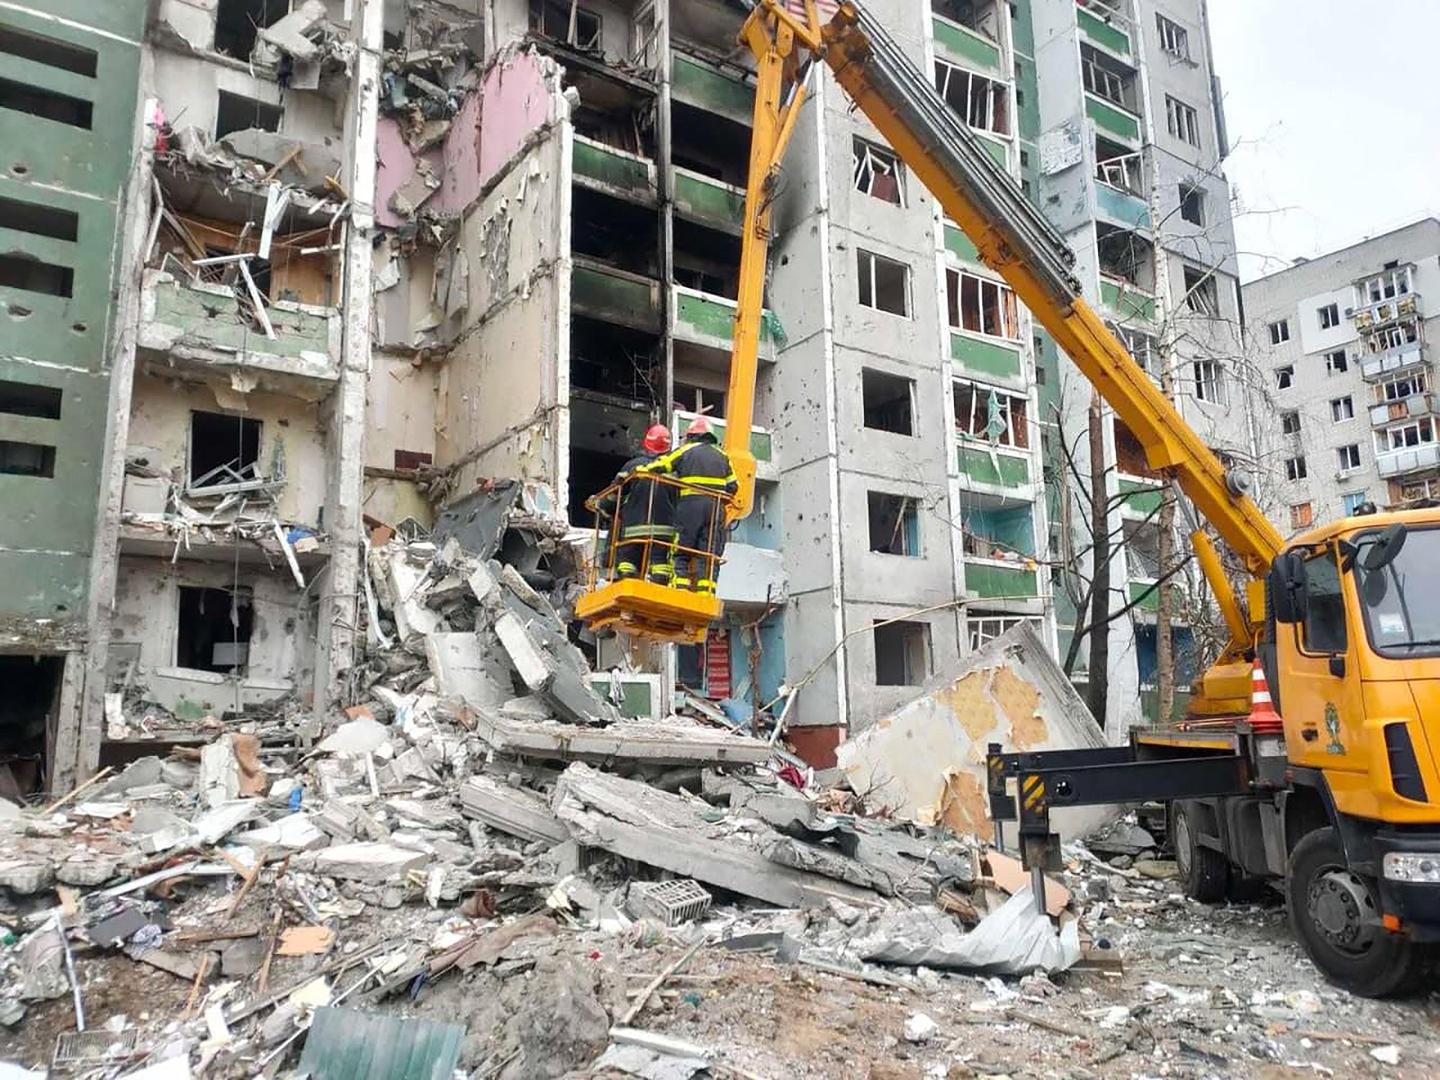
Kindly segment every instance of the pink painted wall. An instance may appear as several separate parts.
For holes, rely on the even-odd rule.
[[[482,88],[485,104],[485,137],[480,146],[479,169],[482,184],[488,181],[520,148],[529,134],[550,120],[551,99],[538,55],[521,52],[510,63],[497,65],[487,73]]]
[[[404,139],[397,121],[389,117],[381,117],[378,122],[377,135],[377,153],[378,159],[376,204],[376,221],[381,227],[400,227],[405,221],[389,208],[392,195],[412,177],[415,171],[415,161]]]

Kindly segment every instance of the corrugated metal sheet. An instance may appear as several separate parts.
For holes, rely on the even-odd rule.
[[[301,1058],[300,1071],[315,1080],[449,1080],[458,1062],[464,1030],[461,1026],[332,1007],[317,1009]]]

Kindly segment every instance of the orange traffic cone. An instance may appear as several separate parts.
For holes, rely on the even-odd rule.
[[[1252,673],[1252,703],[1248,721],[1253,731],[1257,733],[1269,734],[1283,732],[1282,718],[1275,708],[1261,662],[1257,656],[1254,662]]]

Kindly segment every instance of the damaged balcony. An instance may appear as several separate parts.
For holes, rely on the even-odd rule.
[[[1039,577],[1035,554],[1033,506],[1017,505],[1002,497],[967,493],[963,498],[960,522],[966,596],[997,602],[1013,602],[1015,610],[1027,610],[1039,596]]]
[[[1398,422],[1437,414],[1435,396],[1430,387],[1429,373],[1427,369],[1418,369],[1409,374],[1371,386],[1369,413],[1370,421],[1373,427],[1381,427]]]
[[[1080,53],[1086,113],[1105,137],[1114,139],[1129,148],[1138,149],[1141,143],[1140,100],[1137,88],[1137,72],[1128,58],[1121,59],[1086,42],[1080,44]]]
[[[1121,323],[1137,319],[1153,322],[1156,316],[1154,247],[1148,240],[1133,230],[1097,222],[1096,229],[1101,302]]]
[[[745,194],[743,186],[726,182],[700,172],[678,166],[674,167],[674,203],[677,216],[720,230],[738,237],[743,229]]]
[[[1000,7],[998,0],[931,0],[933,32],[937,53],[962,64],[994,72],[1001,72],[1001,52],[998,42]]]
[[[1412,321],[1379,332],[1364,339],[1365,352],[1359,359],[1362,378],[1369,382],[1419,369],[1426,364],[1425,345],[1422,341],[1418,322]]]
[[[575,184],[653,209],[657,203],[657,176],[654,162],[638,154],[576,133],[572,153]]]
[[[1130,21],[1117,10],[1118,5],[1099,0],[1078,0],[1076,15],[1078,28],[1086,41],[1126,60],[1133,58],[1132,29]]]
[[[748,73],[732,64],[722,64],[677,50],[672,57],[671,83],[672,101],[676,107],[674,129],[678,133],[684,130],[683,122],[690,110],[714,114],[748,128],[753,121],[754,103],[754,88]]]
[[[1144,180],[1143,154],[1107,140],[1097,134],[1094,149],[1096,164],[1096,202],[1098,215],[1121,228],[1148,230],[1151,221]]]
[[[961,486],[964,490],[994,494],[1002,499],[1032,501],[1036,493],[1032,472],[1027,397],[979,384],[955,381],[953,393],[958,465]]]
[[[1143,447],[1139,440],[1118,416],[1111,415],[1116,464],[1118,494],[1122,497],[1121,511],[1123,516],[1149,519],[1159,513],[1163,494],[1163,478],[1148,465]]]

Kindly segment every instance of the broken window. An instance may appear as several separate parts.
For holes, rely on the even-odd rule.
[[[1419,340],[1418,320],[1412,319],[1397,325],[1388,327],[1366,337],[1366,348],[1369,353],[1376,354],[1415,343]]]
[[[1348,517],[1359,514],[1368,501],[1367,495],[1365,491],[1341,493],[1342,516]]]
[[[1332,375],[1344,373],[1348,370],[1348,359],[1345,349],[1340,349],[1325,354],[1325,360],[1327,375]]]
[[[1330,401],[1333,422],[1339,423],[1354,419],[1355,414],[1353,396],[1347,395]]]
[[[1022,625],[1029,625],[1038,633],[1042,631],[1043,622],[1035,617],[1013,615],[981,609],[968,609],[966,613],[966,627],[969,647],[972,652],[995,640],[1016,627]]]
[[[250,589],[243,587],[233,589],[190,586],[180,586],[178,590],[178,623],[175,664],[182,668],[220,673],[244,674],[248,664],[248,652],[253,626],[253,604]]]
[[[1186,265],[1183,269],[1183,277],[1185,289],[1184,305],[1191,311],[1209,317],[1219,316],[1219,293],[1215,273]]]
[[[1097,223],[1096,230],[1099,266],[1102,273],[1127,282],[1144,292],[1151,292],[1153,285],[1154,254],[1152,245],[1132,230]]]
[[[1405,295],[1410,292],[1410,267],[1388,269],[1383,273],[1364,280],[1356,287],[1358,307]]]
[[[1293,365],[1287,365],[1275,369],[1275,377],[1277,389],[1284,390],[1289,388],[1293,385],[1294,375],[1294,369]]]
[[[995,0],[932,0],[931,7],[933,12],[958,24],[977,32],[992,41],[998,41],[996,22],[997,13]]]
[[[696,384],[688,384],[678,380],[674,384],[674,401],[676,409],[706,415],[723,416],[726,410],[727,392]]]
[[[914,384],[913,380],[866,368],[862,370],[862,395],[865,427],[907,436],[913,435],[913,404]]]
[[[1361,463],[1360,449],[1358,444],[1350,444],[1337,448],[1338,469],[1342,472],[1360,468]]]
[[[1288,435],[1296,435],[1300,433],[1301,428],[1300,415],[1298,411],[1291,410],[1280,413],[1282,433]]]
[[[1413,396],[1425,393],[1429,388],[1429,380],[1426,372],[1423,368],[1406,375],[1378,384],[1373,391],[1374,400],[1378,403],[1403,401]]]
[[[1414,422],[1387,429],[1377,433],[1377,449],[1381,452],[1392,451],[1434,442],[1433,420],[1429,416]],[[1350,466],[1341,465],[1342,469],[1359,467],[1359,450],[1358,446],[1340,448],[1344,462],[1343,451],[1353,450],[1355,464]]]
[[[1160,529],[1151,521],[1125,521],[1122,528],[1127,574],[1130,579],[1149,581],[1157,580],[1160,575]]]
[[[997,445],[1023,449],[1029,447],[1028,424],[1028,402],[1025,397],[970,383],[956,382],[954,386],[954,407],[957,432],[965,437],[992,442]]]
[[[963,271],[947,269],[947,297],[949,324],[952,328],[1009,340],[1019,340],[1019,320],[1015,294],[1007,285]]]
[[[0,413],[48,419],[59,419],[61,415],[62,392],[57,388],[9,380],[0,380]]]
[[[1286,479],[1293,482],[1306,479],[1308,475],[1308,467],[1304,456],[1297,456],[1286,459],[1283,464]]]
[[[93,107],[91,102],[74,96],[0,77],[0,108],[25,113],[44,119],[87,130],[92,129]]]
[[[1008,88],[1004,82],[990,79],[938,59],[935,62],[935,84],[937,90],[952,110],[970,127],[1005,135],[1009,135]]]
[[[52,446],[18,441],[0,440],[0,474],[24,476],[39,478],[53,478],[55,465],[56,449]]]
[[[214,46],[216,51],[243,61],[248,61],[255,45],[259,30],[268,27],[286,15],[290,9],[289,0],[219,0],[216,15]]]
[[[260,421],[241,416],[195,411],[191,415],[189,486],[193,490],[252,483],[261,480],[258,470],[261,428]]]
[[[962,550],[967,557],[1008,561],[1019,555],[1030,559],[1035,553],[1034,518],[1032,508],[1027,504],[1006,509],[980,506],[967,506],[964,511],[961,526]]]
[[[530,27],[547,37],[563,42],[577,49],[595,51],[602,48],[602,19],[600,14],[571,0],[532,0],[530,7]]]
[[[1193,373],[1195,389],[1195,395],[1198,400],[1214,404],[1223,405],[1227,404],[1227,391],[1224,367],[1219,361],[1203,360],[1193,362]]]
[[[1170,135],[1198,148],[1201,144],[1198,112],[1191,106],[1169,95],[1165,96],[1166,107],[1167,129]]]
[[[858,137],[853,138],[854,187],[863,193],[898,206],[904,206],[903,167],[894,153]]]
[[[0,23],[0,53],[4,53],[47,66],[91,78],[96,76],[98,54],[93,50],[51,37]]]
[[[1205,226],[1205,193],[1199,186],[1183,183],[1179,184],[1179,205],[1180,215],[1183,220],[1197,226]]]
[[[1325,330],[1333,328],[1339,325],[1340,319],[1338,304],[1332,302],[1317,309],[1320,329]]]
[[[1123,327],[1117,327],[1118,336],[1133,359],[1145,370],[1153,376],[1158,374],[1156,367],[1157,356],[1154,347],[1154,340],[1151,336],[1141,332]]]
[[[1191,59],[1186,29],[1164,15],[1157,13],[1156,17],[1159,42],[1163,51],[1180,60],[1187,61]]]
[[[1087,44],[1081,44],[1082,73],[1085,89],[1094,94],[1129,111],[1135,111],[1134,88],[1134,71]]]
[[[872,552],[909,557],[921,557],[917,500],[912,497],[872,491],[868,493],[869,546]]]
[[[1143,176],[1143,159],[1140,151],[1133,151],[1097,136],[1095,146],[1097,179],[1108,185],[1143,198],[1145,191]]]
[[[905,317],[909,317],[908,267],[904,264],[861,249],[857,249],[857,269],[859,281],[859,302],[862,306]]]
[[[929,625],[922,622],[895,621],[875,624],[872,632],[875,651],[875,683],[881,686],[918,686],[925,682],[930,673]]]
[[[1313,522],[1313,506],[1311,502],[1307,501],[1289,506],[1290,526],[1293,531],[1309,527]]]
[[[280,107],[224,91],[218,91],[215,136],[217,141],[230,133],[254,128],[270,132],[279,132],[283,112]]]

